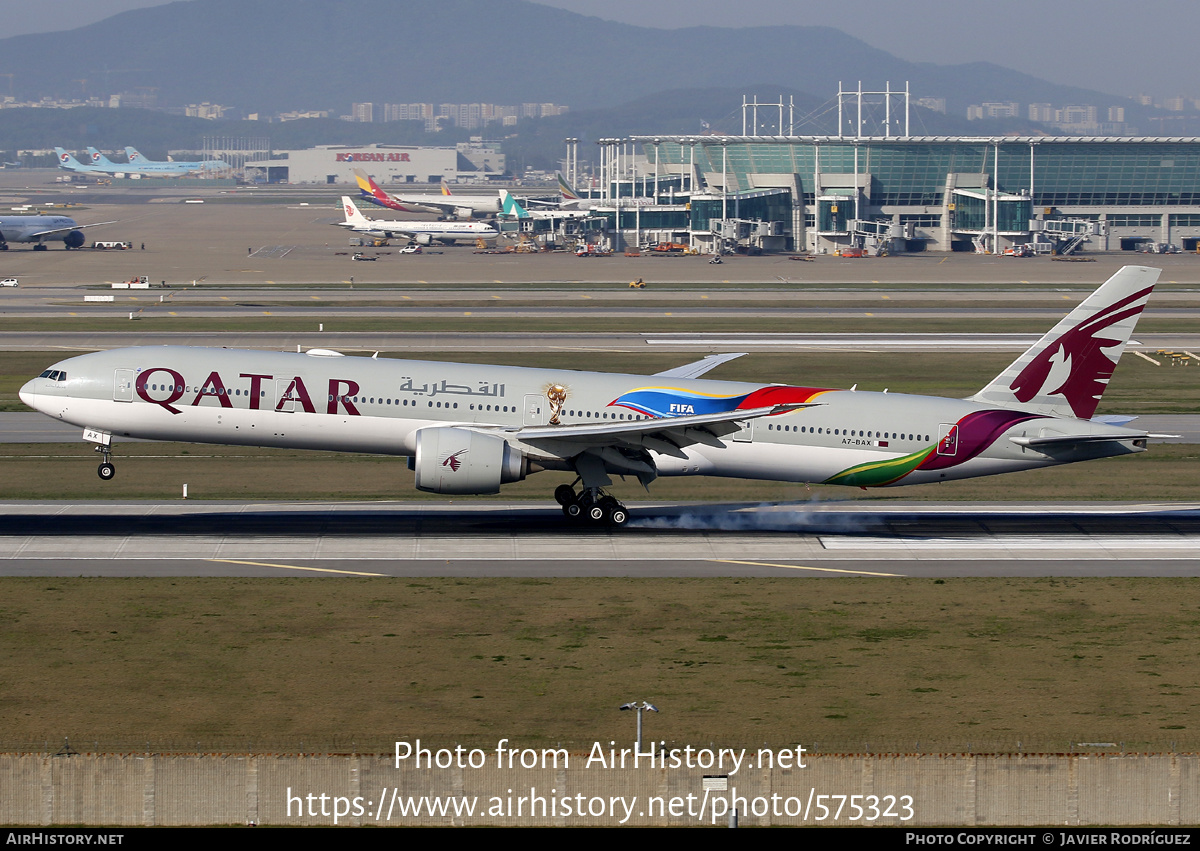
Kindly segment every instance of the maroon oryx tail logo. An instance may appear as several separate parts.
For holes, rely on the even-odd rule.
[[[464,449],[451,454],[441,461],[441,466],[445,467],[449,467],[452,472],[457,472],[463,463],[460,457],[468,453],[469,450]]]
[[[1151,286],[1102,309],[1046,345],[1025,367],[1011,383],[1010,388],[1019,402],[1026,403],[1040,395],[1060,395],[1066,399],[1076,417],[1087,419],[1094,414],[1100,398],[1117,365],[1117,360],[1106,353],[1105,349],[1124,345],[1129,333],[1105,337],[1101,332],[1122,321],[1139,315],[1151,290]]]

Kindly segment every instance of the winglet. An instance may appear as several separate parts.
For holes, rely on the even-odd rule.
[[[1092,417],[1162,270],[1138,266],[1126,266],[1118,271],[988,385],[970,399],[978,402],[1061,417],[1088,419]]]

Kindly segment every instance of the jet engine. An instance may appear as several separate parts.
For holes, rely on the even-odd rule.
[[[72,230],[65,235],[64,240],[65,247],[71,249],[81,247],[85,241],[85,236],[81,230]]]
[[[454,214],[459,220],[470,221],[475,211],[469,207],[455,207]]]
[[[409,468],[415,471],[415,485],[420,491],[448,494],[497,494],[502,484],[523,480],[529,470],[527,458],[501,437],[456,427],[432,427],[419,430],[416,435],[416,451],[409,461]]]
[[[433,239],[428,233],[420,233],[415,235],[414,239],[419,244],[425,246],[432,245]]]

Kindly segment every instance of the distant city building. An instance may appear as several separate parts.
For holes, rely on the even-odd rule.
[[[311,110],[309,111],[296,111],[278,114],[277,119],[280,122],[305,119],[322,119],[330,117],[330,112],[326,110],[321,111]],[[257,120],[258,113],[254,113],[250,120]]]
[[[946,99],[935,97],[920,97],[913,100],[913,104],[942,114],[946,114]]]
[[[1039,103],[1035,104],[1030,104],[1028,108],[1028,120],[1044,123],[1050,123],[1057,120],[1056,111],[1054,107],[1048,103]]]
[[[240,110],[236,110],[232,108],[216,104],[206,103],[188,105],[185,109],[184,114],[189,117],[196,117],[211,120],[225,119],[233,117],[230,113],[236,111],[240,113]]]
[[[447,125],[468,130],[478,130],[494,123],[510,126],[516,123],[516,118],[538,118],[566,114],[570,109],[565,105],[549,103],[513,105],[500,105],[488,103],[391,103],[378,105],[362,103],[352,104],[351,114],[342,117],[344,121],[375,121],[389,122],[402,121],[424,121],[426,132],[437,132]]]
[[[1020,105],[1016,102],[990,102],[979,105],[972,105],[968,107],[967,116],[968,120],[1015,118],[1020,116]]]

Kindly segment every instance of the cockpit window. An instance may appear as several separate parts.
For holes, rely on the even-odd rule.
[[[38,376],[41,378],[46,378],[55,381],[66,381],[67,377],[66,371],[54,370],[46,370]]]

